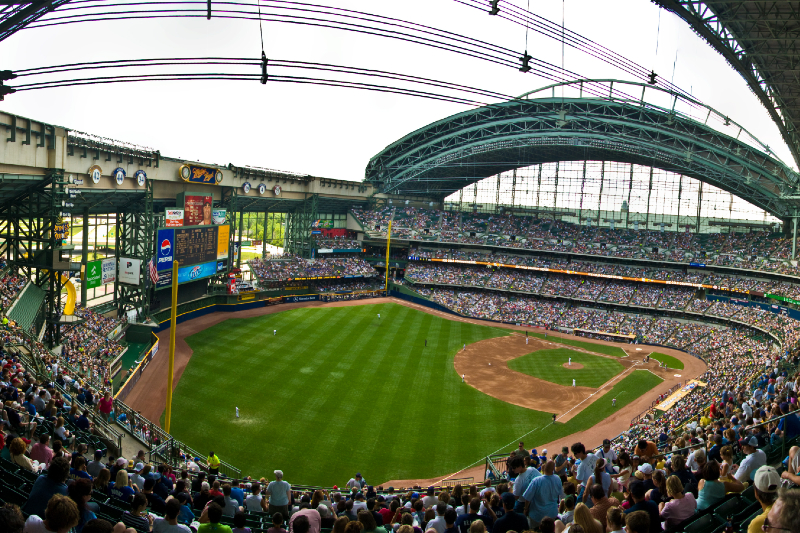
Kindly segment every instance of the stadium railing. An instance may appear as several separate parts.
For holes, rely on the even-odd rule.
[[[664,393],[664,398],[660,400],[653,400],[650,406],[635,417],[631,421],[631,426],[637,423],[645,417],[652,411],[653,411],[654,407],[663,401],[671,394],[680,388],[686,385],[690,380],[686,380],[673,386]]]

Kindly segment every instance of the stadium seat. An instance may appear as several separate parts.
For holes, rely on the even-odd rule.
[[[0,486],[0,497],[4,502],[8,503],[12,503],[22,507],[27,500],[27,494],[23,494],[19,492],[11,487],[3,485],[5,486]]]
[[[741,497],[746,500],[750,502],[757,502],[755,496],[755,489],[754,485],[751,485],[741,493]]]
[[[99,512],[104,514],[114,521],[118,521],[122,517],[124,510],[114,506],[108,504],[104,502],[98,502]]]
[[[724,523],[712,514],[704,514],[682,529],[684,533],[713,533],[720,525]]]

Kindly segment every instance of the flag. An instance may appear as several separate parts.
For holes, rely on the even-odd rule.
[[[158,275],[156,267],[154,258],[150,258],[152,259],[148,262],[148,268],[150,276],[151,279],[154,284],[157,283],[158,279]]]

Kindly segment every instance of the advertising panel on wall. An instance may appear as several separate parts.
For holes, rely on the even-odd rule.
[[[116,282],[116,262],[114,258],[107,258],[102,260],[102,284],[104,285],[110,283]]]
[[[334,229],[334,221],[331,219],[319,219],[312,222],[312,228],[317,229]]]
[[[95,288],[101,286],[102,282],[102,261],[100,260],[87,262],[85,281],[87,289]]]
[[[179,284],[197,280],[215,275],[217,272],[217,261],[213,261],[203,264],[183,267],[179,267],[178,272],[178,282]]]
[[[184,209],[166,209],[166,227],[178,227],[183,226],[184,218]]]
[[[226,223],[226,209],[212,209],[212,220],[213,224],[217,225],[221,225]]]
[[[218,228],[218,236],[217,255],[217,259],[227,259],[229,250],[229,238],[230,233],[228,225],[220,225]]]
[[[184,226],[205,225],[213,225],[212,214],[212,207],[213,197],[209,195],[187,195],[184,196]]]
[[[157,233],[157,271],[167,270],[171,270],[174,259],[174,229],[159,229]]]
[[[172,269],[161,272],[158,273],[158,280],[155,284],[156,288],[158,289],[166,287],[170,287],[172,283]]]
[[[141,264],[141,260],[138,259],[121,257],[119,261],[119,282],[135,285],[139,285],[140,281]]]

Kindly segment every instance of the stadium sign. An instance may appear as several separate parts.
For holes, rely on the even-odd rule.
[[[312,228],[319,229],[334,229],[334,221],[331,219],[319,219],[312,222]]]
[[[285,296],[283,299],[285,303],[293,303],[309,301],[315,301],[319,299],[319,295],[307,295],[305,296]]]
[[[198,280],[215,275],[217,271],[217,262],[214,261],[197,265],[182,267],[178,268],[178,283],[180,284]]]
[[[156,288],[162,288],[171,286],[172,282],[172,269],[161,272],[158,273],[158,280],[155,284]]]
[[[119,264],[119,282],[135,285],[139,285],[140,281],[141,264],[141,260],[132,258],[120,257]]]
[[[87,289],[101,286],[102,282],[102,263],[101,259],[96,261],[87,262],[85,282]]]
[[[223,180],[223,174],[221,170],[211,167],[207,167],[191,164],[184,164],[179,169],[179,174],[180,178],[189,183],[194,183],[212,185],[219,185]]]
[[[174,229],[159,229],[157,236],[157,270],[171,270],[174,259]]]
[[[108,258],[102,260],[102,285],[115,282],[117,278],[116,277],[116,262],[114,258]]]
[[[183,226],[184,214],[184,209],[166,209],[166,221],[165,225],[168,227],[178,227]]]

